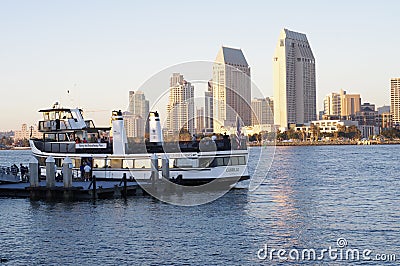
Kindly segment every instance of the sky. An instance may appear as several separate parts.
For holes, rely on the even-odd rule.
[[[400,66],[399,1],[207,1],[103,1],[99,0],[75,1],[44,1],[0,0],[0,131],[20,129],[22,123],[34,126],[40,118],[38,110],[50,107],[57,101],[66,106],[83,108],[87,117],[94,119],[98,126],[108,126],[112,109],[126,110],[128,105],[128,91],[138,89],[161,71],[178,64],[196,61],[213,62],[221,45],[241,48],[251,68],[253,82],[264,96],[273,96],[272,59],[280,31],[285,28],[306,34],[316,59],[317,85],[317,105],[319,110],[323,110],[323,99],[326,94],[344,89],[351,93],[360,93],[363,102],[371,102],[379,106],[390,104],[390,77],[400,77]],[[170,81],[165,80],[165,85],[160,84],[160,88],[144,91],[148,98],[155,99],[167,89]]]

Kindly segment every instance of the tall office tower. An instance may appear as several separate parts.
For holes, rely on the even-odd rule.
[[[128,112],[132,115],[137,115],[141,117],[146,120],[148,116],[149,112],[149,102],[145,97],[144,93],[141,91],[129,91],[129,103]]]
[[[205,128],[204,109],[204,107],[201,107],[196,109],[196,131],[197,133],[201,133],[204,132]]]
[[[251,125],[251,87],[250,68],[243,54],[242,50],[223,46],[219,51],[213,66],[212,90],[213,98],[213,103],[214,131],[218,133],[222,131],[221,126],[228,127],[235,127],[237,122],[237,117],[239,117],[245,125]]]
[[[267,124],[271,125],[274,123],[273,114],[271,107],[273,108],[272,101],[269,97],[265,98],[254,98],[251,103],[252,111],[252,124],[253,126],[260,125],[267,125]]]
[[[316,84],[315,61],[312,51],[305,34],[295,32],[283,29],[280,34],[278,42],[273,59],[274,102],[274,118],[275,124],[282,128],[287,128],[289,124],[302,124],[316,119]]]
[[[352,115],[354,115],[361,110],[361,99],[360,94],[348,94],[342,89],[340,90],[341,106],[341,115],[342,117],[346,117]]]
[[[335,116],[340,116],[341,114],[341,98],[339,93],[329,93],[324,99],[324,115]]]
[[[213,132],[213,102],[212,85],[212,81],[211,79],[208,83],[208,91],[206,91],[204,96],[205,98],[205,104],[204,113],[205,119],[204,123],[205,128],[205,132]]]
[[[124,123],[126,132],[126,136],[129,138],[144,137],[145,135],[145,119],[140,116],[141,115],[136,115],[129,112],[124,112],[123,115]]]
[[[170,80],[169,97],[169,101],[167,107],[167,129],[170,134],[175,134],[183,130],[187,130],[189,133],[194,134],[194,118],[194,86],[191,85],[191,83],[186,81],[180,73],[173,73]]]
[[[393,125],[396,125],[400,124],[400,78],[392,78],[391,81],[391,102],[390,109],[392,116]]]

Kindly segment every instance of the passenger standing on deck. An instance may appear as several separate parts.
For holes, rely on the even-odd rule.
[[[85,174],[84,168],[86,164],[84,163],[86,162],[82,162],[82,164],[80,166],[81,179],[84,179],[86,177],[84,176]]]
[[[91,166],[90,168],[89,164],[86,164],[85,168],[84,166],[85,177],[85,181],[90,181],[91,177],[90,175],[91,171]]]
[[[17,165],[13,164],[11,167],[11,171],[12,175],[17,176],[17,175],[19,171],[19,167],[18,169]]]
[[[21,180],[24,180],[25,179],[25,175],[27,171],[25,170],[27,170],[22,164],[21,162],[20,166],[21,178]]]

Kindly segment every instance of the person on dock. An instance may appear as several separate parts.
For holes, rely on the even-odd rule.
[[[23,166],[21,162],[20,166],[21,178],[22,181],[25,181],[26,177],[25,175],[28,173],[28,167]]]
[[[84,168],[85,177],[85,181],[90,181],[91,179],[91,168],[89,164],[86,164]]]
[[[11,167],[11,174],[15,176],[17,176],[17,175],[19,171],[19,167],[18,169],[17,165],[13,164]]]

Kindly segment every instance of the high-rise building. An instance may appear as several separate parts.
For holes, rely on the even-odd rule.
[[[361,99],[360,94],[348,94],[342,88],[339,93],[331,93],[327,95],[324,99],[324,113],[325,117],[330,117],[347,119],[348,116],[354,115],[361,110]]]
[[[186,130],[193,135],[195,126],[194,125],[195,120],[194,107],[194,86],[192,86],[190,82],[186,81],[183,76],[179,73],[173,73],[170,80],[169,97],[169,101],[167,107],[167,129],[169,134],[175,134],[184,130]]]
[[[133,115],[137,115],[142,117],[143,119],[147,119],[149,112],[149,102],[145,97],[144,93],[141,91],[129,91],[129,103],[128,112]]]
[[[126,136],[129,138],[135,138],[139,137],[140,138],[145,136],[145,119],[140,116],[141,115],[136,115],[129,112],[124,112],[123,114],[124,124],[126,132]]]
[[[250,68],[242,51],[242,50],[222,46],[218,53],[213,68],[212,88],[213,102],[213,112],[214,122],[213,120],[214,131],[218,133],[222,131],[221,126],[228,127],[235,127],[237,122],[237,116],[241,119],[244,125],[251,125],[251,87]]]
[[[340,89],[341,107],[341,116],[343,117],[347,117],[353,115],[354,115],[361,110],[361,99],[360,94],[348,94],[342,89],[341,91]]]
[[[316,119],[316,82],[315,59],[309,43],[305,34],[283,29],[280,34],[278,42],[273,59],[274,103],[274,118],[275,124],[282,128],[287,128],[289,124],[302,124]]]
[[[205,131],[205,122],[204,111],[204,107],[201,107],[196,109],[196,131],[197,133],[201,133]]]
[[[324,99],[324,115],[335,116],[340,116],[341,114],[341,98],[339,93],[329,93]]]
[[[267,97],[268,98],[256,98],[252,99],[251,103],[252,111],[252,124],[253,126],[258,125],[265,125],[270,124],[271,126],[274,122],[273,115],[273,102],[271,98]]]
[[[394,126],[395,125],[399,125],[400,123],[400,78],[392,78],[391,81],[391,102],[390,109],[392,116]]]
[[[211,79],[208,83],[208,91],[206,91],[204,96],[205,104],[204,110],[205,122],[204,120],[205,126],[205,132],[213,132],[213,102],[212,85],[212,81]]]

